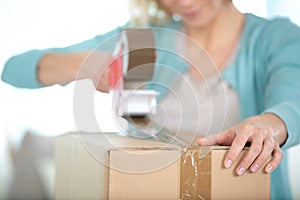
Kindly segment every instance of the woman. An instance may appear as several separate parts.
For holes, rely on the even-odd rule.
[[[232,126],[218,134],[214,134],[198,140],[198,145],[232,145],[224,161],[224,167],[229,168],[234,162],[246,143],[251,143],[249,150],[237,167],[235,172],[239,175],[244,174],[248,169],[254,173],[264,166],[267,173],[272,173],[271,199],[291,199],[290,195],[287,168],[287,160],[286,149],[300,142],[300,128],[298,124],[300,117],[300,83],[297,79],[300,75],[300,61],[297,54],[300,49],[300,29],[285,19],[266,20],[250,14],[242,14],[234,6],[231,0],[177,0],[139,1],[131,1],[137,8],[133,8],[131,24],[139,24],[160,27],[182,32],[204,48],[215,64],[222,78],[227,85],[225,89],[230,101],[235,101],[234,106],[227,111]],[[91,78],[99,91],[108,91],[107,80],[104,75],[98,83],[98,79],[111,59],[112,46],[104,51],[95,53],[95,56],[80,69],[82,63],[94,48],[99,44],[115,34],[119,33],[124,27],[121,27],[109,33],[70,47],[59,49],[50,49],[39,51],[32,51],[13,57],[6,63],[1,79],[18,87],[36,88],[56,84],[65,84],[77,79]],[[180,67],[177,63],[158,52],[157,62],[171,66],[175,69]],[[157,68],[154,80],[164,79],[169,75],[160,73]],[[236,110],[240,111],[240,117],[231,113]],[[209,73],[202,75],[206,78],[213,74]],[[177,19],[173,21],[172,16]],[[187,48],[187,52],[192,51]],[[271,160],[267,161],[272,156]]]

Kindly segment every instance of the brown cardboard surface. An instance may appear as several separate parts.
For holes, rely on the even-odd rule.
[[[126,153],[121,150],[114,150],[109,152],[110,156],[109,155],[110,160],[109,165],[114,166],[118,169],[124,169],[122,170],[117,170],[114,168],[110,169],[109,178],[109,199],[179,199],[180,180],[178,178],[180,174],[180,160],[177,158],[180,157],[180,152],[172,150],[164,150],[159,152],[154,152],[150,149],[146,150],[139,149],[141,150],[130,150]],[[165,166],[165,160],[169,160],[171,156],[176,161]],[[143,169],[151,169],[151,171],[142,172]],[[131,173],[125,171],[134,171],[135,169],[137,173]],[[164,166],[158,166],[162,164]],[[158,170],[152,170],[156,168]]]
[[[180,171],[180,157],[181,153],[177,146],[171,147],[163,143],[143,140],[111,134],[98,134],[82,133],[80,134],[71,133],[58,137],[56,141],[56,187],[55,195],[56,199],[154,199],[179,199],[180,191],[180,181],[179,177]]]
[[[229,147],[194,147],[184,150],[176,146],[167,145],[163,143],[143,140],[111,134],[95,134],[83,133],[79,134],[70,133],[65,135],[58,137],[56,143],[56,199],[269,199],[270,195],[270,176],[262,171],[254,174],[248,173],[240,177],[235,174],[234,167],[226,170],[223,166],[223,159]]]
[[[270,197],[270,176],[264,172],[263,167],[261,170],[254,174],[248,171],[244,175],[240,176],[236,175],[235,170],[238,163],[237,161],[230,169],[225,169],[222,162],[228,150],[219,150],[215,151],[212,151],[211,154],[212,169],[211,170],[212,174],[211,199],[232,199],[230,200],[238,199],[247,199],[251,200],[258,199],[256,200],[269,199]],[[237,160],[240,161],[241,157],[246,153],[245,149]]]

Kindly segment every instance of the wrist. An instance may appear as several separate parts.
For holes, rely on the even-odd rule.
[[[279,144],[281,146],[286,142],[288,135],[286,125],[284,121],[277,115],[273,113],[266,113],[262,115],[265,117],[266,117],[269,124],[269,126],[272,132],[273,137]]]
[[[84,51],[86,52],[81,52],[73,54],[74,58],[71,60],[77,60],[75,65],[74,66],[75,71],[77,71],[76,74],[76,78],[77,80],[82,79],[89,79],[93,80],[99,78],[99,76],[103,76],[104,73],[107,69],[108,65],[112,58],[112,57],[111,53],[100,52],[96,51],[91,52],[89,51]]]

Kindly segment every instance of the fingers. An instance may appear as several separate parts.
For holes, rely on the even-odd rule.
[[[110,88],[108,79],[109,73],[109,71],[107,70],[105,71],[99,76],[101,77],[96,77],[93,81],[95,86],[98,91],[104,92],[108,92]]]
[[[230,168],[233,163],[234,163],[245,146],[245,145],[249,140],[249,139],[253,132],[253,130],[249,128],[245,129],[237,130],[231,130],[236,133],[236,136],[232,143],[232,145],[229,150],[224,160],[224,165],[226,168]],[[237,168],[237,174],[241,175],[245,172],[247,168],[245,168],[242,164],[241,166]]]
[[[266,173],[270,173],[277,168],[279,164],[282,159],[282,153],[280,149],[279,144],[275,142],[268,129],[257,127],[250,125],[244,125],[246,126],[235,127],[230,130],[222,132],[217,139],[216,143],[220,144],[224,144],[228,145],[231,141],[231,146],[224,160],[224,166],[229,169],[236,161],[244,148],[247,142],[251,142],[251,145],[246,153],[238,164],[235,170],[238,175],[242,175],[249,169],[254,173],[261,169],[271,157],[273,155],[272,159],[265,168]],[[209,139],[207,143],[211,142],[213,140]]]
[[[265,170],[268,173],[270,173],[274,171],[279,165],[283,157],[283,154],[280,148],[278,143],[276,141],[275,143],[275,149],[273,151],[273,157],[271,161],[266,165]]]
[[[278,143],[273,140],[271,136],[266,138],[262,137],[262,130],[256,130],[255,135],[251,138],[252,142],[250,148],[240,162],[235,170],[238,175],[243,175],[249,168],[252,173],[257,172],[260,168],[264,166],[269,159],[273,156],[272,160],[265,166],[265,172],[270,173],[277,168],[280,163],[282,159],[283,155]],[[228,163],[230,164],[234,163],[237,158],[238,154],[240,150],[239,146],[235,148],[231,148],[226,157],[224,162],[224,166],[228,168]]]
[[[275,142],[271,138],[267,138],[264,142],[261,152],[257,157],[252,164],[250,168],[251,172],[255,173],[256,172],[265,164],[267,160],[269,160],[271,156],[275,146]]]
[[[238,165],[236,169],[236,174],[240,175],[244,174],[248,168],[252,165],[252,169],[256,171],[262,166],[258,163],[253,164],[253,163],[259,155],[262,155],[263,143],[264,138],[263,136],[263,132],[265,132],[261,129],[254,128],[247,131],[251,131],[250,132],[246,134],[245,133],[238,136],[242,138],[243,139],[238,140],[238,138],[234,141],[233,145],[233,147],[236,142],[237,146],[237,147],[230,149],[226,159],[232,159],[234,163],[237,158],[239,154],[242,150],[247,141],[251,140],[251,145],[246,153]],[[263,152],[263,155],[267,154],[271,155],[272,150],[269,152]],[[266,159],[265,156],[262,156],[261,159]],[[252,137],[247,137],[248,135]],[[231,151],[232,149],[232,153],[231,155]],[[240,143],[238,142],[241,141]]]

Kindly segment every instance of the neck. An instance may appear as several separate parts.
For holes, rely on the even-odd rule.
[[[205,51],[204,59],[200,57],[199,51],[202,52],[199,48],[199,45],[195,50],[195,45],[191,45],[187,44],[187,50],[188,54],[192,54],[193,63],[195,63],[191,69],[193,74],[198,74],[193,72],[194,68],[201,72],[201,76],[205,77],[225,68],[234,56],[237,45],[240,39],[241,35],[244,25],[244,15],[237,10],[236,10],[234,6],[229,5],[222,10],[209,25],[199,27],[189,28],[188,26],[186,30],[188,35],[192,38],[195,44],[200,44]],[[203,65],[204,60],[208,62],[207,64]],[[207,54],[210,58],[208,60]]]
[[[211,47],[210,46],[216,44],[214,43],[219,43],[229,38],[233,35],[236,35],[237,30],[240,30],[244,18],[243,14],[238,11],[231,2],[227,4],[229,5],[225,5],[223,9],[218,14],[210,23],[202,26],[196,27],[186,27],[186,30],[189,37],[190,37],[199,43],[207,50]]]

